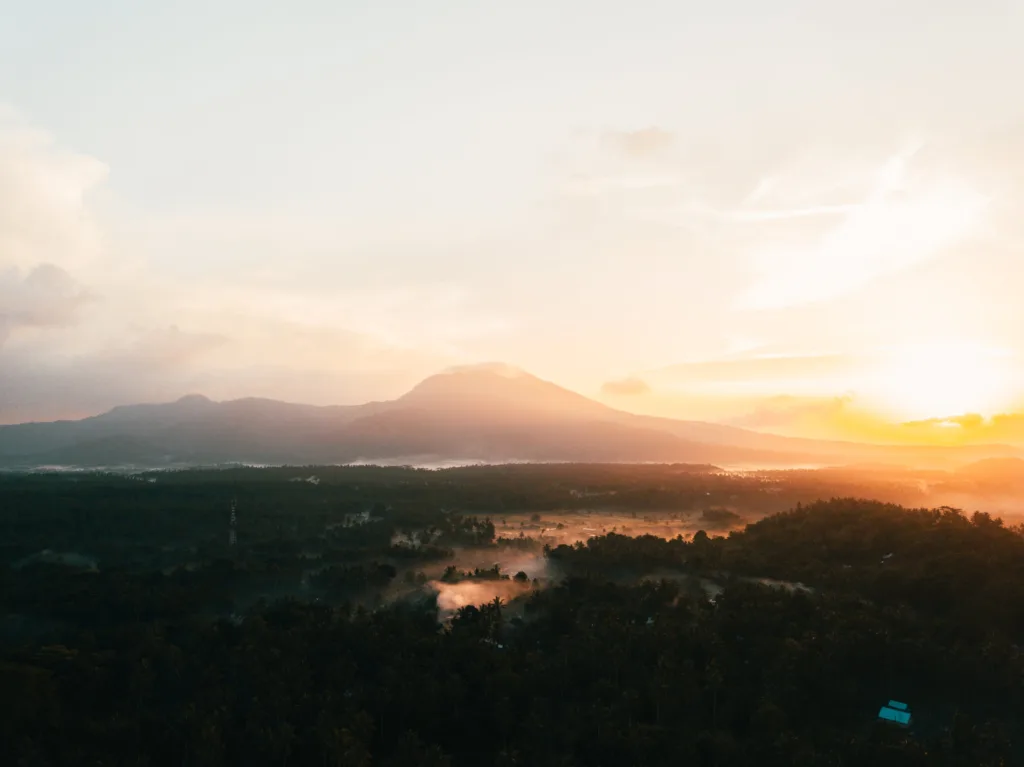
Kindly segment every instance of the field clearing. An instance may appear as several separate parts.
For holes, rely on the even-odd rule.
[[[630,536],[652,535],[667,539],[681,535],[689,539],[700,529],[711,535],[725,535],[733,529],[741,529],[749,522],[756,521],[753,517],[746,517],[740,514],[742,521],[736,524],[720,526],[702,520],[702,513],[698,511],[655,511],[635,512],[616,510],[569,510],[543,513],[524,512],[504,515],[493,520],[497,537],[515,538],[521,534],[549,545],[572,544],[597,536],[614,533]]]

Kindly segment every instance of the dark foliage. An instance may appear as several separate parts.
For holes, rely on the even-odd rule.
[[[555,580],[521,600],[464,607],[442,625],[421,569],[435,562],[438,574],[454,545],[494,551],[494,528],[485,514],[542,490],[492,470],[445,476],[451,492],[431,483],[391,486],[369,471],[357,485],[283,483],[258,473],[230,477],[202,472],[159,477],[157,483],[86,476],[0,479],[0,515],[7,562],[0,570],[0,765],[374,765],[592,767],[707,765],[1004,765],[1018,762],[1024,666],[1016,641],[1024,628],[1024,538],[995,519],[948,510],[910,511],[873,502],[841,500],[802,506],[720,539],[700,533],[691,540],[609,535],[546,551]],[[443,580],[526,587],[527,574],[452,566]],[[890,696],[910,701],[915,719],[910,731],[879,725],[874,714]],[[237,496],[245,521],[236,548],[226,547],[225,497]],[[535,472],[540,488],[571,483],[552,469]],[[42,550],[82,553],[80,560],[36,556]],[[459,501],[475,493],[491,498],[479,508]],[[406,482],[419,474],[397,472],[387,481]]]

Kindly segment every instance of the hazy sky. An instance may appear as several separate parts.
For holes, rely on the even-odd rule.
[[[265,2],[0,2],[0,403],[0,422],[85,415],[122,402],[171,398],[196,390],[217,398],[257,395],[332,404],[395,396],[423,376],[453,364],[499,359],[631,410],[736,419],[764,427],[799,406],[853,402],[899,420],[1012,410],[1022,404],[1024,356],[1024,1],[986,0],[635,2]]]

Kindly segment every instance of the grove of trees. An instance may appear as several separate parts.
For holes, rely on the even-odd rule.
[[[1007,765],[1024,763],[1020,711],[1024,709],[1024,535],[993,517],[950,509],[920,510],[849,498],[798,504],[726,536],[631,537],[614,533],[542,550],[525,539],[497,540],[488,509],[520,509],[521,499],[579,485],[581,468],[536,470],[538,489],[494,469],[424,478],[412,470],[329,475],[317,486],[282,481],[277,472],[182,472],[148,481],[91,475],[0,478],[0,712],[0,764],[32,766],[306,765],[468,767],[621,767],[779,765]],[[426,570],[451,589],[467,581],[522,589],[523,598],[464,606],[444,622]],[[537,556],[545,577],[460,565],[462,555],[499,552],[504,545],[518,556]],[[635,497],[663,493],[667,474],[640,468],[635,476],[618,468],[608,483],[630,481]],[[877,709],[892,697],[909,702],[915,717],[909,730],[876,722]],[[236,496],[244,521],[236,548],[226,546],[226,500]],[[705,475],[678,478],[678,494],[709,492]],[[36,556],[45,550],[87,553],[96,565]],[[587,487],[603,487],[599,472],[586,469]],[[538,506],[551,521],[559,511]]]

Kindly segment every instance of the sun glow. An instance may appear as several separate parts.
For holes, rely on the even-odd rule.
[[[869,394],[892,417],[902,420],[941,418],[969,413],[988,415],[997,413],[1010,406],[1013,395],[1010,354],[1002,350],[971,343],[931,343],[893,348],[886,352],[870,377]]]

